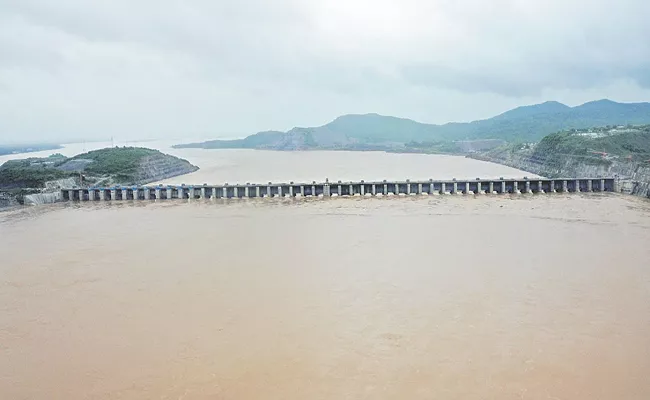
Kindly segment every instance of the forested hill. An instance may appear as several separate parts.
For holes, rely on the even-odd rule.
[[[175,146],[181,148],[191,147],[198,148],[247,148],[285,150],[330,149],[369,150],[378,149],[400,151],[421,151],[441,149],[453,152],[454,148],[450,143],[467,140],[497,139],[509,142],[536,142],[548,134],[564,130],[588,128],[595,126],[639,124],[650,124],[650,103],[619,103],[608,100],[600,100],[573,107],[556,102],[547,102],[535,105],[519,107],[489,119],[476,121],[469,123],[451,123],[443,125],[424,124],[412,120],[375,114],[351,115],[342,116],[323,126],[308,128],[294,128],[286,132],[272,131],[261,132],[238,140],[216,140],[199,143],[184,144]]]
[[[56,154],[43,158],[31,158],[8,161],[0,166],[0,190],[23,189],[27,188],[36,189],[44,188],[46,182],[69,178],[78,178],[83,175],[85,181],[76,183],[83,185],[90,185],[97,184],[105,186],[117,184],[125,185],[138,184],[143,184],[196,171],[198,168],[187,161],[152,149],[132,147],[116,147],[92,151],[69,158]]]

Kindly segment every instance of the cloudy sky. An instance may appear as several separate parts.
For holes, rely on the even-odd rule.
[[[650,1],[642,0],[94,0],[0,0],[0,142],[75,138],[238,137],[261,130],[321,125],[341,114],[373,112],[435,123],[484,119],[519,105],[556,100],[572,105],[606,97],[619,101],[650,101]]]

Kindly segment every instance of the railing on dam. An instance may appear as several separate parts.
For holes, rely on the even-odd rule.
[[[238,198],[340,196],[416,195],[459,194],[495,194],[542,193],[611,192],[618,191],[618,184],[614,178],[576,179],[505,179],[487,180],[478,178],[474,180],[433,180],[421,181],[341,182],[283,183],[218,185],[144,186],[123,186],[62,189],[62,200],[67,201],[151,200],[174,199],[225,199]]]

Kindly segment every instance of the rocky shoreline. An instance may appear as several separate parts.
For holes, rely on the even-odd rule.
[[[650,125],[625,125],[613,126],[608,126],[560,131],[546,136],[539,143],[510,144],[482,152],[469,155],[469,157],[505,165],[550,178],[616,178],[619,182],[619,186],[623,192],[643,197],[650,197]]]
[[[620,179],[620,186],[623,192],[642,197],[650,198],[650,165],[646,166],[636,162],[613,161],[609,163],[595,164],[589,164],[572,159],[567,159],[559,165],[551,165],[542,160],[524,154],[489,154],[473,154],[466,157],[504,165],[515,168],[549,178],[558,178],[563,177],[568,178],[591,177],[595,178],[602,177],[615,177]]]

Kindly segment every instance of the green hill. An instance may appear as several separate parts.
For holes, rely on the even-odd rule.
[[[443,125],[424,124],[407,119],[371,114],[342,116],[323,126],[310,128],[294,128],[286,132],[271,131],[259,133],[240,140],[218,140],[198,143],[176,145],[179,148],[242,148],[287,150],[330,149],[412,151],[433,152],[439,151],[452,152],[458,151],[458,147],[450,144],[451,142],[493,139],[521,143],[538,141],[546,135],[557,131],[607,125],[650,124],[650,103],[618,103],[608,100],[599,100],[572,108],[557,102],[548,102],[536,105],[519,107],[489,119],[465,123],[451,123]]]
[[[0,166],[0,189],[7,190],[25,188],[43,188],[46,182],[70,177],[70,173],[55,168],[56,165],[66,160],[65,156],[57,155],[46,158],[30,158],[19,160],[11,160],[6,162]]]
[[[622,159],[634,162],[644,162],[650,159],[650,125],[630,126],[623,128],[600,128],[559,132],[545,137],[536,145],[532,147],[532,152],[531,156],[537,159],[552,161],[569,157],[580,158],[590,163],[608,163],[612,160]]]
[[[100,149],[68,158],[58,154],[45,158],[31,158],[8,161],[0,166],[0,188],[5,190],[30,188],[35,189],[43,188],[46,182],[69,178],[77,178],[84,176],[84,185],[99,183],[106,186],[116,184],[126,185],[137,184],[142,184],[195,171],[199,168],[194,166],[185,160],[150,149],[133,147]]]

